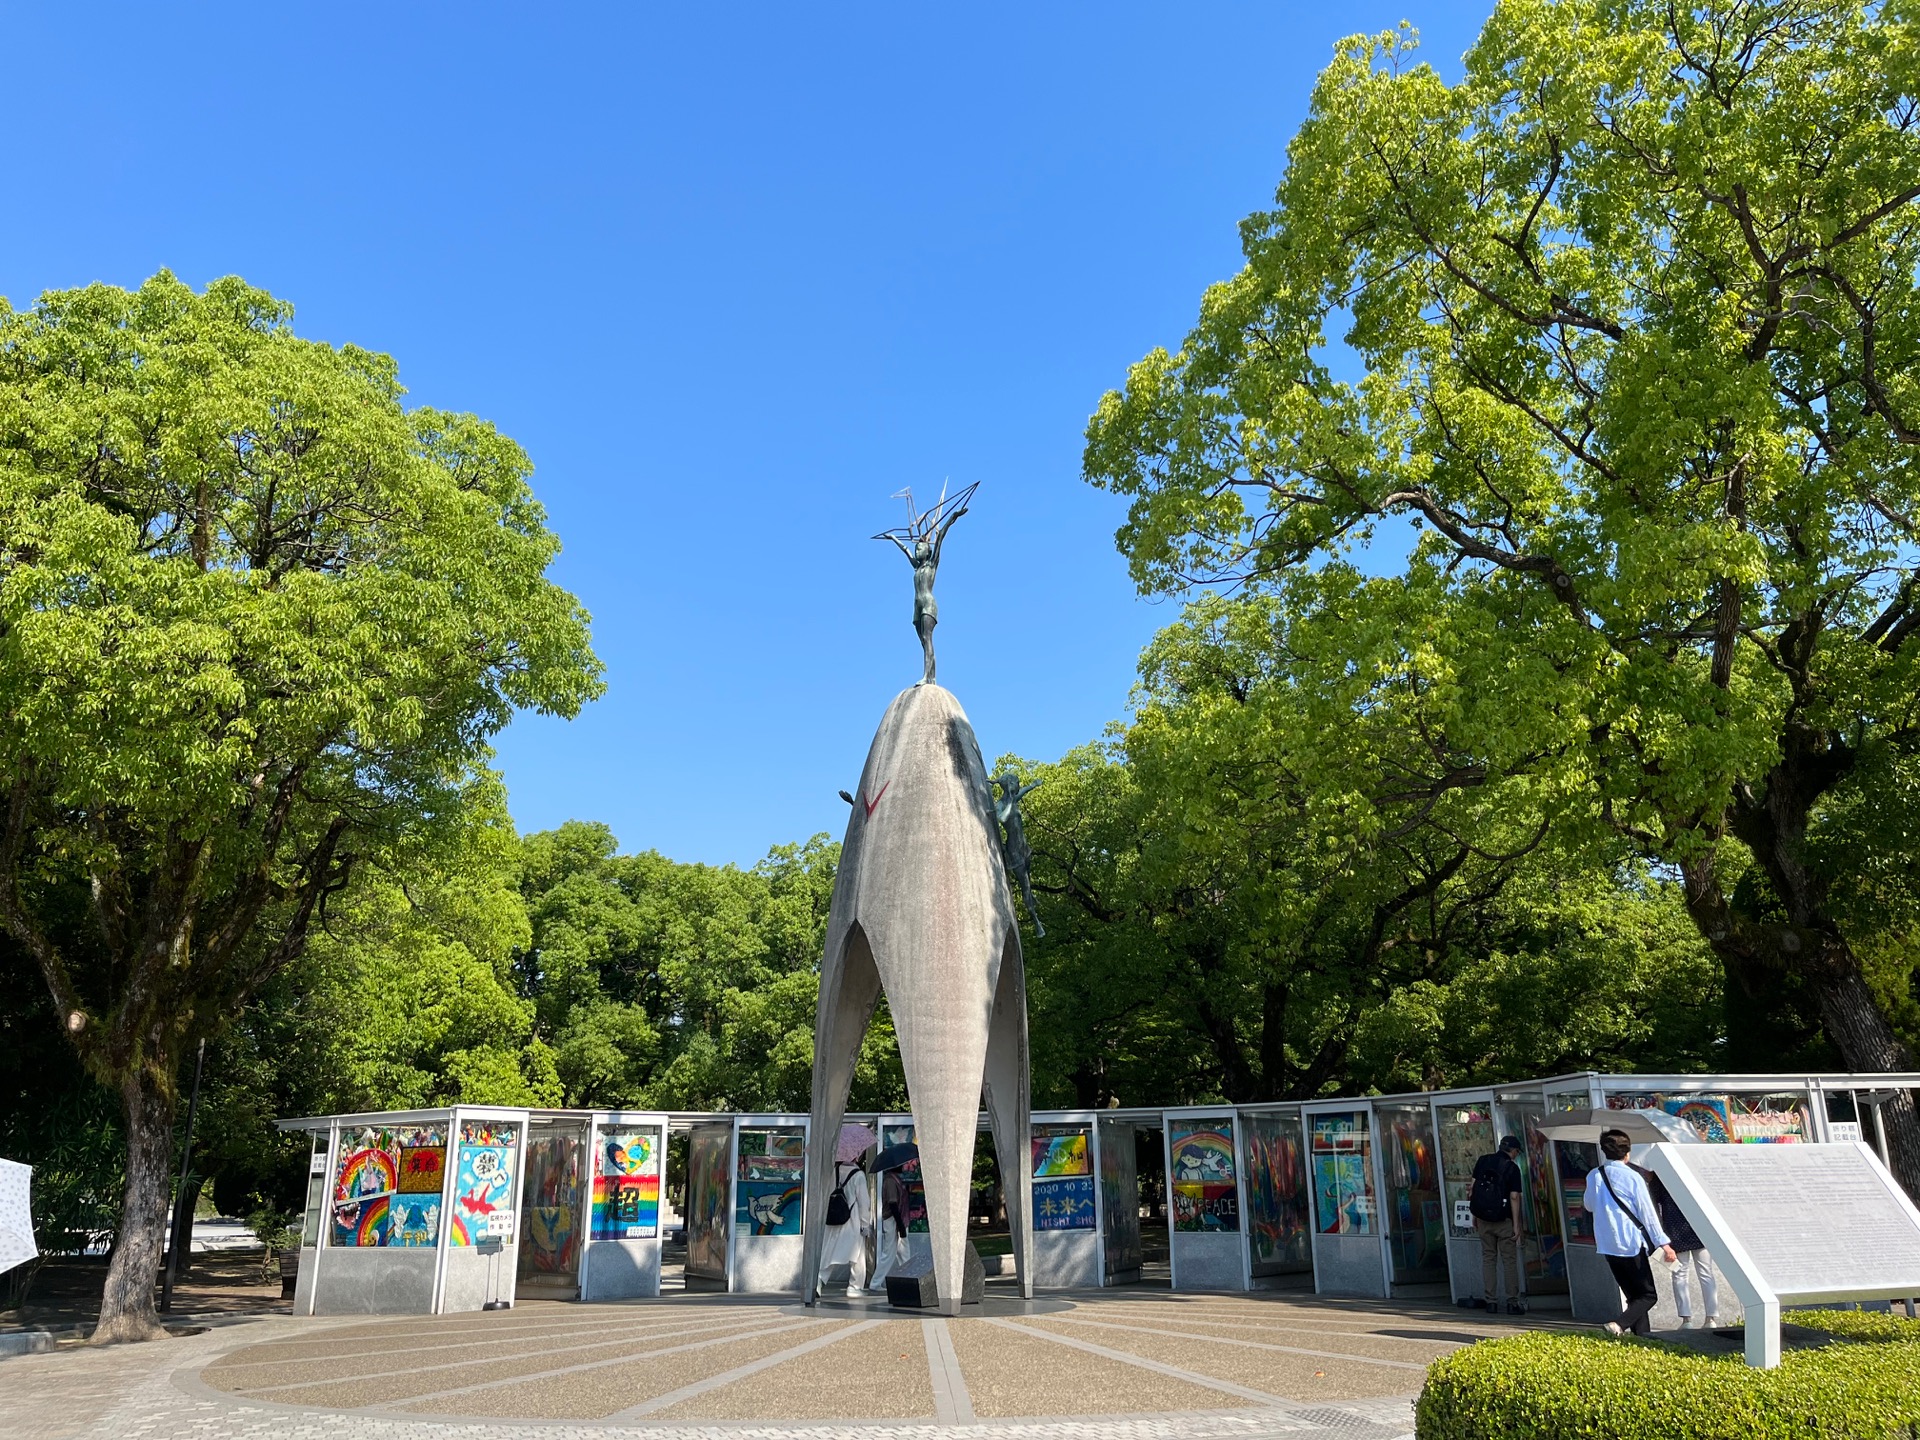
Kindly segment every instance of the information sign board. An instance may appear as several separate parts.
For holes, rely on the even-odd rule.
[[[1920,1296],[1920,1213],[1869,1147],[1858,1142],[1798,1145],[1656,1145],[1649,1148],[1649,1165],[1663,1180],[1736,1290],[1747,1312],[1747,1358],[1754,1365],[1774,1365],[1779,1359],[1779,1313],[1782,1302],[1816,1303]]]

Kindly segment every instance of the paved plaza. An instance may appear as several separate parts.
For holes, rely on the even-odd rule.
[[[140,1347],[76,1347],[0,1361],[5,1434],[18,1440],[188,1440],[273,1436],[383,1440],[486,1440],[506,1436],[679,1437],[844,1436],[1028,1437],[1032,1440],[1297,1436],[1389,1440],[1412,1433],[1411,1404],[1428,1361],[1485,1335],[1511,1333],[1514,1323],[1450,1309],[1317,1299],[1108,1291],[1030,1305],[992,1301],[986,1314],[955,1319],[906,1318],[881,1306],[806,1308],[776,1301],[693,1296],[605,1305],[526,1303],[510,1311],[430,1317],[218,1319],[201,1333]]]

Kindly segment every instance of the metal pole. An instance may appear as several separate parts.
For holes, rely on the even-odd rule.
[[[171,1218],[171,1235],[158,1310],[163,1313],[169,1312],[182,1247],[190,1242],[191,1216],[185,1216],[186,1229],[183,1235],[183,1208],[186,1203],[190,1158],[205,1055],[205,1039],[201,1038],[198,1046],[195,1073],[191,1094],[181,1166]]]

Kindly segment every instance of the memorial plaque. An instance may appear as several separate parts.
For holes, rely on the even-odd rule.
[[[1920,1293],[1920,1221],[1864,1147],[1848,1144],[1746,1145],[1667,1147],[1690,1175],[1703,1198],[1716,1208],[1754,1264],[1758,1279],[1778,1297],[1824,1296],[1847,1291],[1880,1291],[1905,1285]],[[1683,1210],[1688,1209],[1686,1195],[1675,1191]]]

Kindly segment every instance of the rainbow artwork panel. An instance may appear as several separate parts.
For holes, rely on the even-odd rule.
[[[1169,1122],[1172,1229],[1185,1232],[1237,1232],[1240,1227],[1232,1122],[1229,1118]]]
[[[329,1243],[335,1247],[430,1246],[438,1241],[446,1131],[437,1126],[415,1126],[344,1129],[339,1138],[340,1158],[333,1181]]]
[[[399,1145],[391,1130],[368,1129],[350,1134],[343,1131],[339,1141],[341,1156],[335,1174],[332,1198],[331,1245],[347,1248],[375,1247],[387,1243],[389,1202],[397,1190]]]
[[[1033,1177],[1037,1179],[1091,1175],[1087,1133],[1082,1128],[1055,1133],[1036,1132],[1031,1138]]]
[[[1213,1120],[1169,1122],[1172,1176],[1176,1182],[1230,1184],[1235,1180],[1234,1148],[1231,1118]]]
[[[591,1206],[591,1237],[596,1240],[620,1240],[656,1237],[658,1230],[659,1186],[658,1130],[652,1127],[603,1129],[599,1136]]]

